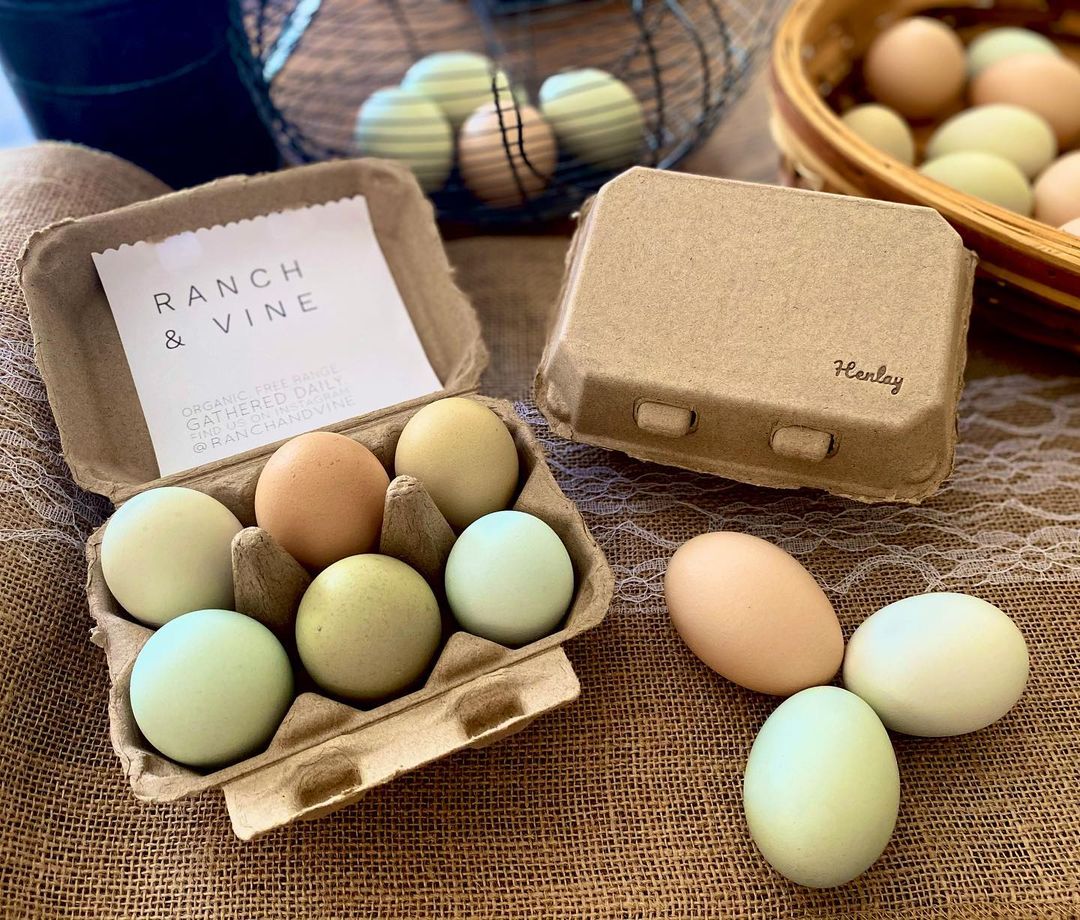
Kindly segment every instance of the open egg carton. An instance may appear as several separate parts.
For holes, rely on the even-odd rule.
[[[233,0],[233,51],[243,76],[287,163],[302,163],[365,153],[357,129],[359,111],[374,94],[409,83],[415,64],[434,54],[459,51],[483,56],[490,65],[490,89],[476,101],[495,103],[503,112],[469,128],[454,121],[444,134],[454,165],[427,184],[440,218],[470,224],[509,224],[566,217],[614,174],[635,163],[672,168],[708,137],[741,91],[757,54],[768,43],[780,0],[572,0]],[[550,77],[587,70],[625,86],[628,97],[612,103],[587,80],[569,91],[582,99],[576,129],[593,133],[587,147],[610,145],[600,156],[580,153],[547,110],[541,89]],[[376,125],[377,156],[418,143],[429,149],[445,131],[416,108],[399,107]],[[508,180],[521,192],[499,201],[476,191]],[[456,79],[453,70],[438,79]]]
[[[80,484],[120,502],[149,488],[176,484],[206,492],[224,504],[246,525],[254,524],[254,493],[259,474],[277,443],[171,476],[160,477],[126,359],[89,254],[145,239],[161,239],[179,232],[353,195],[365,196],[377,237],[443,391],[327,427],[368,446],[392,476],[396,440],[412,415],[434,399],[456,394],[481,401],[503,421],[515,440],[521,475],[512,507],[543,519],[564,542],[574,568],[576,593],[558,631],[515,650],[455,629],[442,596],[442,570],[456,536],[419,481],[403,475],[392,480],[386,496],[380,551],[408,562],[423,575],[443,604],[443,644],[426,676],[405,694],[365,709],[319,691],[297,665],[297,697],[264,752],[208,774],[178,765],[157,753],[141,735],[132,713],[128,687],[135,658],[153,630],[132,620],[112,597],[101,574],[100,545],[107,522],[87,544],[89,605],[96,627],[93,640],[105,650],[111,681],[109,707],[112,742],[137,797],[159,803],[218,788],[223,791],[235,834],[246,840],[298,819],[316,817],[351,803],[374,786],[462,748],[484,746],[526,727],[537,716],[576,699],[580,688],[561,643],[601,622],[613,595],[613,574],[573,504],[561,492],[530,429],[509,404],[474,394],[487,358],[475,314],[454,283],[427,203],[409,172],[393,163],[368,160],[331,163],[255,177],[236,177],[48,228],[31,237],[20,263],[40,364],[72,474]],[[292,621],[310,576],[264,530],[249,525],[235,537],[232,548],[237,610],[265,622],[293,652]]]

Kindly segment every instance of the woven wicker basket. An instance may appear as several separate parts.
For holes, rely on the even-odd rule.
[[[931,206],[944,215],[981,258],[975,303],[981,315],[1018,336],[1080,353],[1080,239],[932,181],[862,141],[845,127],[836,113],[856,101],[868,100],[857,65],[874,36],[899,18],[917,13],[936,16],[956,28],[965,41],[986,28],[1016,24],[1041,31],[1055,40],[1071,58],[1080,58],[1080,7],[1068,0],[974,0],[951,6],[934,6],[921,0],[795,0],[779,27],[771,59],[772,127],[788,181],[804,187]],[[935,126],[934,122],[915,126],[917,144],[921,147]]]

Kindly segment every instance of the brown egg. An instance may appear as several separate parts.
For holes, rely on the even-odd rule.
[[[876,100],[911,118],[925,118],[940,113],[959,97],[966,78],[966,61],[964,47],[955,32],[940,21],[925,17],[912,17],[895,23],[877,36],[868,49],[863,66],[863,72],[867,87]]]
[[[501,207],[515,206],[536,195],[544,189],[556,165],[557,147],[553,131],[536,108],[526,105],[502,104],[501,118],[494,101],[480,107],[464,122],[459,139],[459,159],[462,178],[472,192],[486,202]]]
[[[1080,217],[1080,150],[1059,158],[1043,171],[1034,185],[1035,207],[1035,218],[1053,226],[1060,226]]]
[[[971,97],[973,105],[1001,103],[1011,104],[1026,108],[1043,117],[1053,129],[1060,149],[1065,150],[1080,138],[1080,66],[1063,57],[1038,53],[1030,53],[1001,60],[982,71],[972,84]]]
[[[840,626],[830,602],[808,571],[788,553],[762,539],[732,531],[701,534],[679,547],[669,563],[663,584],[671,621],[691,651],[712,669],[735,683],[758,692],[786,696],[812,686],[828,683],[839,669],[844,650]]]
[[[255,493],[255,512],[258,525],[270,533],[294,558],[311,569],[321,569],[343,558],[375,549],[381,527],[385,496],[389,482],[387,472],[372,452],[357,442],[340,434],[316,431],[297,436],[285,443],[271,456],[260,474]]]

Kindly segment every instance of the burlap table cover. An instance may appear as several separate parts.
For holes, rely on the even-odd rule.
[[[29,231],[60,217],[113,207],[163,190],[155,180],[116,159],[70,147],[46,146],[0,154],[0,890],[4,917],[435,917],[940,918],[1066,918],[1080,915],[1080,380],[1023,373],[977,355],[973,367],[996,375],[973,380],[964,396],[957,472],[945,491],[921,507],[865,506],[816,494],[768,491],[633,461],[617,455],[552,439],[529,401],[529,386],[559,282],[565,239],[471,239],[449,245],[462,284],[481,313],[493,359],[482,390],[513,399],[546,441],[555,473],[604,547],[620,579],[616,602],[604,625],[566,647],[584,686],[581,701],[493,748],[457,755],[376,791],[348,810],[244,844],[234,838],[217,794],[173,805],[141,806],[131,796],[108,742],[105,671],[102,653],[91,644],[83,591],[82,539],[109,509],[68,480],[33,354],[13,261]],[[1020,705],[997,725],[971,736],[941,740],[896,739],[903,797],[896,835],[882,860],[856,882],[834,891],[805,891],[774,874],[752,847],[740,810],[741,773],[753,735],[777,701],[736,688],[700,665],[676,638],[667,620],[660,588],[665,561],[679,543],[702,530],[742,529],[776,541],[804,561],[832,597],[847,632],[882,604],[922,590],[970,590],[1013,615],[1031,645],[1032,680]]]

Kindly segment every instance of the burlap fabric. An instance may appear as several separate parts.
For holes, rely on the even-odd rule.
[[[107,740],[104,657],[89,641],[80,541],[107,509],[68,482],[41,384],[33,369],[29,333],[12,263],[26,232],[57,217],[116,205],[158,191],[158,184],[131,168],[87,151],[56,147],[0,155],[0,866],[0,911],[6,917],[424,917],[951,918],[1063,918],[1080,916],[1080,637],[1080,381],[1015,374],[974,380],[964,398],[959,469],[945,492],[921,507],[865,506],[812,494],[761,490],[636,462],[607,452],[554,441],[526,400],[566,247],[562,239],[474,239],[450,244],[461,281],[482,314],[494,358],[483,391],[516,399],[546,441],[556,475],[583,511],[619,575],[618,598],[604,625],[567,646],[584,688],[581,701],[493,748],[455,756],[378,790],[347,811],[246,844],[234,840],[217,794],[173,805],[141,806],[132,799]],[[1000,723],[972,736],[946,740],[897,739],[903,794],[897,834],[882,860],[858,881],[837,891],[810,892],[783,881],[755,853],[740,812],[741,771],[754,734],[776,701],[737,689],[701,666],[673,636],[661,600],[664,561],[681,541],[706,529],[741,528],[776,541],[797,555],[828,589],[848,632],[869,612],[906,594],[932,589],[971,590],[1012,613],[1032,648],[1032,681],[1022,703]]]

